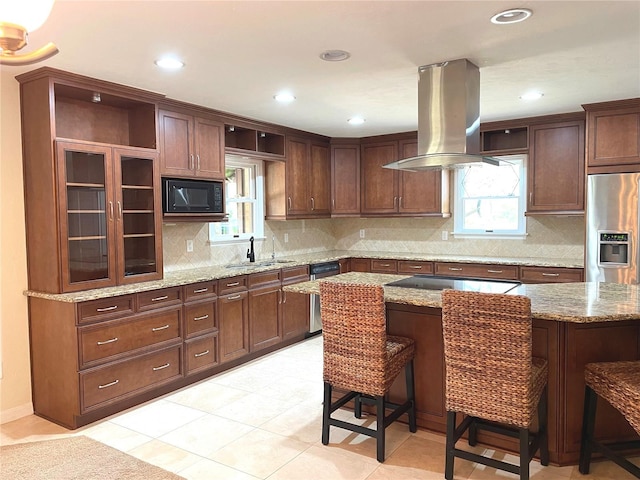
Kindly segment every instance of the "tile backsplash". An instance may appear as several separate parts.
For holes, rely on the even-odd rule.
[[[379,251],[498,257],[559,258],[582,260],[584,252],[584,217],[580,216],[527,217],[527,236],[523,239],[488,239],[452,238],[453,220],[438,218],[348,218],[278,221],[266,221],[265,226],[265,238],[255,241],[255,251],[257,260],[270,258],[273,248],[278,257],[332,250]],[[209,229],[207,223],[178,223],[163,225],[164,270],[169,271],[246,261],[248,242],[233,243],[218,245],[209,243]],[[186,252],[186,240],[194,240],[193,252]],[[442,240],[442,231],[448,232],[448,240]],[[364,238],[360,237],[360,230],[364,230]],[[285,233],[288,238],[285,244]]]

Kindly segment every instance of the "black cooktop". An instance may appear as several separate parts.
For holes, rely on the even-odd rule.
[[[478,279],[438,276],[419,275],[386,284],[388,286],[429,290],[439,290],[450,289],[466,291],[472,291],[484,293],[506,293],[522,284],[517,281]]]

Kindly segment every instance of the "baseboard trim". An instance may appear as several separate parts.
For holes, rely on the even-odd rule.
[[[0,411],[0,424],[4,424],[30,415],[34,413],[33,405],[30,401],[29,403],[25,404],[5,410]]]

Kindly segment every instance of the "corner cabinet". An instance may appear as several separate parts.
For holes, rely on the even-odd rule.
[[[224,180],[225,176],[224,165],[224,125],[216,120],[196,113],[189,114],[187,110],[171,110],[164,108],[158,112],[159,125],[161,172],[163,176],[187,177],[191,178]]]
[[[21,101],[29,289],[50,293],[61,293],[128,283],[162,279],[162,257],[160,186],[156,134],[156,102],[162,96],[45,67],[16,77],[21,85]]]

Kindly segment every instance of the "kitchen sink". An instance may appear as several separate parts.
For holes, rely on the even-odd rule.
[[[273,259],[275,260],[268,260],[257,262],[252,263],[250,262],[246,262],[234,264],[230,264],[225,266],[227,268],[248,268],[270,266],[280,264],[294,263],[289,260]]]

